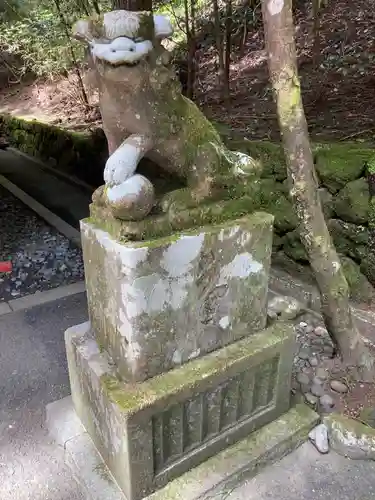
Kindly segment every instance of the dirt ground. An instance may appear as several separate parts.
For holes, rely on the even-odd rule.
[[[314,61],[313,52],[313,23],[307,12],[298,11],[295,20],[299,65],[305,109],[312,138],[321,139],[374,139],[375,131],[374,69],[375,55],[375,0],[359,0],[354,3],[347,0],[330,0],[329,5],[322,12],[320,23],[320,58]],[[197,54],[199,69],[196,99],[209,117],[229,128],[233,132],[252,138],[278,138],[278,129],[271,89],[269,85],[262,29],[249,32],[242,55],[235,47],[233,51],[231,74],[231,103],[226,107],[220,98],[217,82],[216,57],[213,49],[205,45]],[[97,107],[97,94],[92,88],[89,92],[92,108],[87,110],[83,107],[77,94],[77,88],[73,76],[67,79],[50,82],[37,81],[28,85],[12,85],[0,92],[0,112],[10,112],[20,116],[33,117],[70,128],[79,129],[101,124]]]

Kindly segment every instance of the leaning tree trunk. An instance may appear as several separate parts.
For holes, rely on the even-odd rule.
[[[312,153],[310,146],[307,124],[302,103],[300,85],[298,76],[292,12],[292,0],[262,0],[264,26],[269,68],[272,83],[287,166],[291,194],[299,221],[299,232],[320,290],[323,316],[328,330],[339,352],[348,366],[356,367],[362,380],[373,380],[374,362],[355,326],[349,303],[349,290],[339,259],[330,237],[319,200]]]
[[[367,178],[368,182],[370,199],[369,202],[369,239],[367,249],[367,256],[365,261],[366,273],[368,279],[370,280],[371,284],[375,286],[375,156],[368,162],[367,169]]]
[[[223,92],[225,77],[225,69],[224,50],[224,46],[223,39],[221,31],[220,14],[218,0],[213,0],[213,8],[214,24],[216,43],[216,47],[218,55],[218,79],[221,93]]]
[[[152,0],[112,0],[112,9],[115,10],[141,11],[152,11]]]

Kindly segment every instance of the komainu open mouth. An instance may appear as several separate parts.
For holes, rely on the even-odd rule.
[[[114,66],[126,65],[127,66],[135,66],[149,54],[153,49],[153,45],[151,41],[135,41],[126,37],[119,37],[109,43],[103,43],[91,42],[91,54],[94,59]]]

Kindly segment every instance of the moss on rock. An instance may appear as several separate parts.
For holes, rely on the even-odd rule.
[[[325,218],[328,219],[332,217],[334,212],[333,209],[333,197],[331,193],[325,188],[319,188],[318,191],[321,203],[321,204]]]
[[[98,129],[91,132],[74,132],[34,120],[27,120],[9,115],[0,115],[0,132],[7,137],[11,145],[23,152],[48,162],[52,161],[56,169],[68,174],[73,175],[90,184],[95,185],[101,184],[103,179],[103,171],[106,158],[108,154],[106,139],[102,130]]]
[[[285,158],[283,150],[280,144],[276,144],[268,141],[252,141],[244,139],[242,140],[235,140],[230,142],[229,145],[230,149],[237,150],[250,155],[253,158],[261,160],[263,165],[262,178],[271,178],[278,181],[282,181],[287,178],[287,174]]]
[[[364,424],[358,420],[352,419],[341,414],[334,413],[325,417],[323,420],[328,429],[329,439],[332,449],[340,454],[353,459],[368,459],[375,460],[375,429]]]
[[[322,149],[318,148],[315,158],[316,169],[321,180],[324,186],[328,188],[331,193],[335,193],[344,187],[347,183],[355,180],[361,177],[365,170],[366,163],[373,153],[373,149],[360,147],[350,144],[335,144]]]
[[[339,219],[330,219],[327,225],[334,242],[337,251],[350,257],[360,262],[360,261],[366,257],[367,253],[367,247],[369,235],[368,229],[364,226],[354,224],[345,222]]]
[[[365,178],[361,178],[348,183],[348,184],[339,192],[334,201],[334,210],[337,216],[345,221],[360,224],[367,224],[369,217],[369,189],[367,181]]]
[[[343,269],[350,291],[350,295],[353,300],[359,302],[371,302],[375,297],[375,291],[371,284],[361,271],[360,266],[348,257],[341,255],[340,256]]]
[[[260,208],[271,213],[275,218],[275,229],[279,234],[283,234],[296,228],[298,221],[292,204],[285,195],[285,187],[280,182],[276,182],[270,179],[261,179],[258,183],[258,191],[254,196],[256,205]]]
[[[306,251],[301,241],[298,230],[297,229],[293,231],[286,234],[283,239],[283,250],[286,255],[294,260],[298,262],[305,262],[305,263],[309,261]]]

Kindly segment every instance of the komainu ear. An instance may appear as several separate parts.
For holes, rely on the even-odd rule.
[[[171,23],[168,18],[162,15],[154,15],[154,26],[155,38],[161,40],[165,39],[169,37],[173,34],[174,31]]]
[[[86,20],[81,20],[76,22],[73,26],[72,31],[72,35],[75,39],[86,42],[87,43],[91,43],[93,39],[93,36],[91,28],[92,28],[92,24],[90,21]]]

